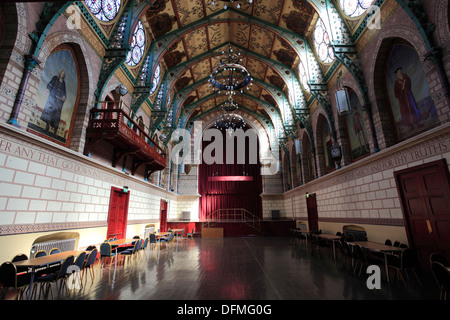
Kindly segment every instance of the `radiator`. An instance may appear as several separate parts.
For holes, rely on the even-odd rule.
[[[74,250],[75,246],[76,239],[64,239],[62,240],[57,240],[45,242],[37,243],[33,244],[33,245],[30,252],[30,258],[33,258],[36,252],[41,251],[39,250],[44,250],[47,254],[48,255],[51,249],[56,248],[58,248],[61,252],[70,251]]]

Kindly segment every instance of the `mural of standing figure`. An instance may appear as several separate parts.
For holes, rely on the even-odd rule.
[[[402,72],[402,67],[396,69],[395,74],[396,74],[396,78],[394,86],[394,90],[395,96],[398,100],[401,112],[402,118],[400,124],[412,130],[416,126],[420,126],[421,115],[417,104],[411,88],[411,79],[407,75]]]
[[[46,92],[50,94],[49,95],[43,111],[41,115],[41,119],[46,123],[46,131],[49,131],[49,127],[52,127],[54,131],[52,135],[56,136],[59,125],[61,118],[61,113],[66,97],[65,73],[63,69],[59,71],[58,75],[55,75],[48,84]]]
[[[369,152],[368,145],[368,141],[363,130],[363,128],[361,116],[359,112],[354,109],[353,114],[352,121],[353,119],[353,126],[355,134],[358,139],[360,151],[360,154],[364,154],[364,150],[366,153]]]

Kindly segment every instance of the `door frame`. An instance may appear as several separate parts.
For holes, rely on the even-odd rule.
[[[168,200],[164,199],[161,199],[160,202],[160,228],[159,228],[161,232],[165,232],[167,231],[167,227],[168,205]]]
[[[115,187],[111,187],[110,197],[109,204],[107,222],[107,232],[106,236],[108,239],[108,233],[111,214],[112,210],[113,198],[117,193],[124,194],[126,197],[126,202],[123,214],[123,223],[124,237],[125,239],[128,216],[128,211],[129,205],[130,191],[125,192],[123,189]]]
[[[408,211],[406,208],[405,197],[403,190],[401,186],[401,176],[405,174],[412,173],[416,171],[422,171],[428,168],[437,167],[443,167],[446,175],[446,179],[450,184],[450,175],[447,162],[445,158],[442,159],[425,163],[424,164],[408,168],[393,172],[399,197],[405,229],[410,247],[415,249],[415,241],[414,236],[412,231],[411,220],[409,216]],[[439,247],[435,241],[436,247],[436,252],[438,252]],[[418,260],[419,258],[417,255],[416,257]]]
[[[308,226],[309,230],[313,231],[317,231],[319,230],[318,223],[318,213],[317,198],[315,193],[311,194],[307,193],[306,198],[307,211],[308,219]]]

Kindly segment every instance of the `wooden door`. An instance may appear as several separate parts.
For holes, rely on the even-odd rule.
[[[450,183],[448,167],[445,159],[415,167],[406,169],[395,173],[395,177],[402,204],[405,222],[410,246],[414,248],[421,266],[424,271],[430,271],[429,260],[430,253],[438,252],[444,255],[450,261]]]
[[[308,222],[309,226],[309,230],[315,231],[319,230],[318,225],[318,214],[317,207],[316,194],[308,194],[306,199],[307,203]]]
[[[127,219],[128,211],[129,196],[129,192],[125,192],[121,189],[113,187],[111,191],[110,200],[109,210],[108,215],[108,222],[107,239],[116,237],[118,239],[124,239],[126,236]]]
[[[165,199],[161,199],[160,204],[160,231],[162,232],[166,232],[167,230],[167,211],[168,203]]]

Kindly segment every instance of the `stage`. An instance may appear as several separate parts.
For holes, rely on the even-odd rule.
[[[260,236],[289,236],[289,230],[295,228],[296,223],[294,220],[282,219],[268,219],[266,220],[261,220],[259,229],[248,223],[242,222],[232,222],[224,220],[218,221],[209,221],[209,228],[223,228],[223,236],[226,237]],[[203,226],[208,220],[200,221],[171,220],[167,222],[167,227],[171,229],[185,229],[185,233],[192,232],[195,228],[195,236],[201,237],[202,229]]]

